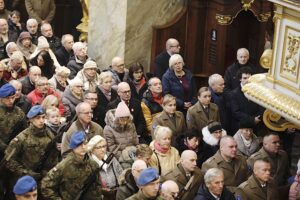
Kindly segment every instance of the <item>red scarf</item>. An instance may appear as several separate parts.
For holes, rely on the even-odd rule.
[[[160,153],[165,154],[170,150],[170,146],[169,148],[165,148],[161,147],[159,143],[155,141],[154,144],[155,150],[156,150]]]
[[[160,105],[162,105],[163,101],[163,97],[162,94],[158,96],[158,95],[152,92],[151,91],[153,99],[153,100]]]

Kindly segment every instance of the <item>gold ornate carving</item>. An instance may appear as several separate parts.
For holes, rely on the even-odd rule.
[[[285,71],[292,74],[294,77],[296,74],[296,68],[298,64],[298,58],[296,58],[296,54],[298,54],[298,52],[300,45],[300,37],[294,36],[296,35],[289,34],[287,38],[288,38],[288,45],[287,49],[288,51],[285,56],[285,59],[283,69]]]
[[[243,9],[246,11],[251,8],[251,4],[254,3],[255,0],[241,0],[241,2],[243,5]]]
[[[272,49],[266,49],[263,53],[260,59],[260,64],[263,68],[267,69],[270,69],[272,65]]]
[[[233,20],[233,16],[229,15],[226,15],[216,14],[216,18],[218,23],[221,25],[227,25],[231,24]]]
[[[89,16],[89,10],[90,0],[80,0],[81,4],[82,4],[83,16],[81,20],[82,23],[80,24],[76,27],[79,32],[81,32],[81,34],[79,38],[79,40],[83,42],[87,42],[88,40],[88,32]]]
[[[263,120],[265,125],[270,129],[276,131],[284,131],[289,128],[292,128],[299,129],[300,127],[292,123],[287,121],[278,114],[268,109],[266,109],[263,115]]]
[[[271,12],[266,12],[268,13],[262,13],[257,16],[257,19],[261,22],[267,22],[268,20],[271,16]]]

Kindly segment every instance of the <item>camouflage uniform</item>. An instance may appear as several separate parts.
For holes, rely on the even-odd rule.
[[[4,152],[7,147],[9,143],[16,135],[27,127],[27,123],[26,118],[24,113],[19,107],[15,106],[12,108],[6,108],[5,106],[1,105],[0,106],[0,155],[0,159],[2,159]]]
[[[145,196],[141,191],[140,189],[138,192],[138,193],[135,194],[124,200],[160,200],[164,199],[160,197],[154,198],[149,198],[145,197]]]
[[[39,162],[41,158],[45,152],[45,150],[54,137],[53,133],[45,127],[41,129],[36,128],[32,123],[30,126],[15,137],[10,143],[5,152],[6,156],[15,149],[15,152],[10,160],[8,161],[7,165],[10,170],[17,178],[24,175],[30,175],[34,177],[37,181],[43,177],[40,177],[53,167],[57,163],[58,159],[59,152],[54,148],[51,153],[45,164],[43,164],[43,168],[41,172],[37,172],[35,171],[38,166]]]
[[[77,195],[82,187],[83,187],[86,180],[98,167],[97,163],[92,160],[88,157],[86,157],[82,160],[77,159],[73,152],[68,154],[68,156],[54,167],[47,175],[42,181],[41,188],[41,192],[43,199],[54,200],[73,200]],[[85,194],[83,199],[96,200],[102,200],[101,187],[99,173],[97,173],[97,177],[95,182],[89,189],[87,193]]]

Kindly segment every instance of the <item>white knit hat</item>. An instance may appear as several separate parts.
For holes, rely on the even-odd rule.
[[[122,101],[118,104],[118,105],[115,112],[115,117],[119,117],[117,118],[124,117],[130,117],[131,115],[130,111],[127,105]]]
[[[87,145],[87,151],[91,152],[97,144],[101,142],[102,141],[106,141],[104,137],[103,139],[103,137],[99,135],[96,135],[90,139]]]
[[[96,62],[92,61],[93,60],[89,60],[84,64],[83,69],[86,69],[97,68],[97,66]]]
[[[49,48],[50,47],[48,42],[46,38],[44,36],[40,36],[38,39],[38,43],[37,47],[38,49],[42,49]]]

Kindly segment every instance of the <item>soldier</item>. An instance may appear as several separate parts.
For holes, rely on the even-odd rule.
[[[83,187],[86,186],[86,181],[91,175],[95,175],[95,180],[92,184],[83,195],[82,199],[98,200],[102,200],[101,190],[101,186],[98,168],[98,164],[94,161],[90,159],[86,153],[87,151],[87,145],[86,134],[82,131],[77,131],[72,134],[69,146],[72,151],[68,156],[54,167],[46,176],[42,181],[41,188],[41,193],[44,198],[50,200],[74,200],[81,191]]]
[[[137,184],[139,188],[139,192],[126,199],[127,200],[153,200],[157,199],[158,194],[159,190],[159,175],[156,169],[154,168],[148,168],[144,170],[143,170],[140,175],[137,181]]]
[[[224,184],[230,191],[234,193],[236,189],[236,187],[247,179],[248,171],[246,160],[242,155],[237,155],[237,144],[234,139],[230,136],[224,136],[220,141],[220,148],[218,152],[213,156],[203,163],[202,168],[203,172],[206,172],[208,169],[213,168],[219,168],[223,170],[224,176]]]
[[[200,185],[204,183],[203,175],[201,171],[197,166],[197,155],[194,151],[190,150],[185,150],[184,152],[183,150],[181,157],[179,165],[178,163],[175,169],[168,173],[163,177],[163,180],[172,180],[176,182],[179,187],[181,200],[189,200],[194,198]],[[188,189],[184,188],[189,184]]]
[[[27,176],[24,176],[19,179],[18,180],[14,186],[13,191],[13,192],[15,195],[16,200],[37,200],[38,195],[37,192],[37,184],[35,180],[30,176],[26,175]]]
[[[96,135],[100,135],[103,136],[103,129],[101,126],[94,122],[92,120],[93,111],[92,110],[90,104],[89,104],[85,102],[81,102],[83,103],[79,103],[76,107],[76,114],[78,119],[72,123],[72,124],[68,130],[68,131],[63,134],[61,150],[61,153],[64,157],[70,150],[69,145],[72,134],[76,131],[84,131],[86,135],[88,140],[92,138],[92,137]]]
[[[278,192],[276,187],[271,177],[271,165],[269,161],[265,159],[259,159],[254,162],[254,164],[253,175],[248,178],[248,180],[243,183],[237,188],[236,193],[236,197],[238,198],[239,197],[243,200],[275,200],[279,199],[278,196]]]
[[[288,157],[285,151],[281,150],[280,149],[280,139],[277,133],[270,133],[263,138],[263,146],[260,150],[249,157],[247,161],[248,165],[251,169],[253,169],[254,161],[260,159],[268,159],[271,165],[271,176],[276,182],[279,186],[283,186],[283,185],[287,184],[287,180],[290,174],[289,171],[289,166]]]

